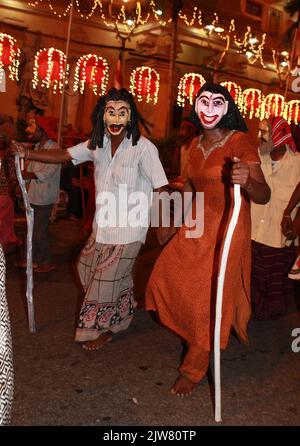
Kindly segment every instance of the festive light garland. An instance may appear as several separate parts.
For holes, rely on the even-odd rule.
[[[228,81],[226,81],[221,83],[221,85],[227,89],[241,112],[243,112],[243,95],[241,87],[234,82]]]
[[[275,93],[272,93],[267,95],[264,99],[262,103],[260,117],[260,119],[266,118],[267,119],[271,117],[280,116],[284,115],[285,107],[285,101],[283,96],[279,94]]]
[[[79,91],[83,95],[85,88],[86,85],[89,85],[93,91],[95,95],[103,95],[105,94],[108,81],[108,72],[109,68],[106,60],[100,57],[95,54],[87,54],[89,55],[84,55],[79,58],[76,64],[74,79],[75,79],[73,88],[75,92]]]
[[[243,114],[244,118],[247,114],[248,111],[249,113],[249,118],[252,119],[254,115],[255,117],[259,118],[261,113],[260,108],[262,104],[264,99],[264,95],[262,94],[261,90],[253,88],[248,88],[243,91]]]
[[[263,56],[262,52],[265,44],[266,37],[266,33],[263,33],[260,44],[258,39],[252,35],[251,27],[247,25],[247,30],[242,40],[239,40],[235,35],[234,40],[235,45],[239,48],[236,52],[244,54],[247,58],[250,64],[254,64],[258,60],[259,60],[264,69],[265,65],[263,60]]]
[[[0,33],[0,82],[2,81],[3,75],[3,70],[8,67],[9,73],[9,78],[17,81],[19,80],[18,76],[18,72],[20,60],[20,50],[17,46],[17,42],[15,38],[10,35],[4,33]]]
[[[287,102],[285,106],[285,110],[283,116],[288,122],[290,125],[292,121],[294,123],[296,124],[296,125],[300,123],[300,100],[292,100],[288,102]]]
[[[153,104],[156,104],[158,99],[159,85],[160,77],[157,71],[147,66],[141,66],[133,70],[130,76],[130,92],[135,96],[136,96],[138,101],[142,101],[145,97],[147,103],[153,101]]]
[[[181,77],[178,87],[177,105],[184,107],[187,98],[191,106],[195,97],[202,85],[206,82],[204,77],[197,73],[188,73]]]
[[[273,116],[281,116],[289,122],[300,123],[300,100],[292,100],[286,103],[283,96],[274,92],[264,97],[260,90],[253,88],[242,90],[240,86],[233,82],[228,81],[221,84],[226,87],[245,117],[248,111],[250,120],[254,116],[261,119]],[[33,88],[37,88],[38,84],[47,88],[53,87],[53,92],[62,91],[63,86],[67,81],[69,67],[64,53],[54,48],[44,48],[36,53],[34,62],[33,77]],[[90,84],[94,94],[105,94],[108,78],[108,65],[106,60],[93,54],[81,56],[77,63],[75,73],[74,91],[79,90],[82,94],[86,84]],[[137,96],[138,101],[142,101],[145,96],[147,104],[151,101],[157,104],[160,76],[153,68],[142,66],[132,71],[130,78],[130,89],[133,95]],[[9,67],[9,78],[18,80],[18,72],[20,52],[15,38],[0,32],[0,76],[3,76],[3,68]],[[177,104],[184,107],[186,99],[192,104],[198,84],[200,86],[206,81],[202,75],[195,73],[187,73],[179,80]],[[91,71],[91,75],[88,81],[87,76],[87,65],[93,57],[95,64]],[[280,53],[286,62],[285,67],[290,64],[288,51]],[[193,20],[197,17],[200,23],[200,12],[195,6]],[[99,67],[103,72],[103,78],[96,80]],[[229,34],[235,30],[234,21],[232,20],[229,29]],[[59,71],[53,75],[55,62],[59,64]],[[46,64],[46,72],[41,73],[41,63]],[[4,47],[9,47],[9,56],[4,55]],[[218,17],[215,13],[214,27],[218,22]],[[35,0],[35,6],[44,0]],[[102,7],[101,1],[97,0],[96,4]],[[273,51],[273,61],[277,54]],[[126,13],[123,9],[122,15]]]
[[[197,21],[201,28],[202,26],[202,12],[196,5],[193,10],[193,14],[191,19],[189,20],[185,14],[180,10],[178,14],[178,17],[183,20],[188,27],[194,26],[194,23]]]
[[[35,90],[39,84],[43,87],[50,88],[52,85],[53,89],[53,93],[57,93],[57,91],[62,92],[63,87],[64,83],[67,83],[67,79],[69,67],[66,62],[66,58],[65,54],[61,51],[57,49],[53,48],[44,48],[36,53],[34,61],[33,76],[32,84]],[[42,64],[46,64],[46,72],[41,71]],[[58,71],[54,70],[55,66],[55,62],[59,64]]]
[[[190,19],[181,9],[178,13],[178,19],[183,21],[189,27],[198,26],[203,34],[207,34],[209,40],[213,35],[215,39],[226,40],[226,46],[220,57],[220,64],[229,49],[232,42],[235,51],[246,56],[250,64],[258,62],[265,68],[263,57],[263,50],[265,45],[266,33],[262,35],[261,42],[252,34],[251,27],[247,25],[247,29],[242,39],[238,39],[234,33],[235,29],[234,19],[231,19],[227,33],[224,27],[220,25],[217,13],[214,13],[214,20],[209,24],[203,25],[203,12],[195,5]],[[163,11],[157,8],[155,0],[151,0],[147,6],[148,10],[144,18],[142,16],[142,1],[136,1],[135,12],[126,13],[126,9],[125,5],[121,5],[118,12],[113,13],[112,6],[112,1],[109,6],[109,14],[105,14],[102,0],[92,0],[89,13],[84,13],[80,6],[80,0],[75,0],[76,9],[81,18],[90,19],[99,8],[99,17],[107,27],[115,29],[118,35],[129,37],[137,26],[149,23],[150,19],[154,18],[161,26],[165,26],[172,21],[172,17],[168,18],[163,18]],[[51,0],[47,0],[47,4],[50,10],[55,16],[60,18],[64,17],[69,13],[71,6],[71,2],[68,3],[63,12],[59,12],[55,9]],[[27,0],[28,5],[35,7],[41,4],[45,0],[39,0],[31,1]]]

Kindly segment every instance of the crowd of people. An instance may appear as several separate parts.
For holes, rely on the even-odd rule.
[[[233,208],[233,184],[240,184],[242,201],[240,214],[231,245],[224,289],[221,334],[221,348],[226,348],[232,327],[242,341],[247,341],[247,325],[250,317],[263,320],[278,318],[285,314],[294,292],[294,279],[299,279],[299,258],[296,251],[300,230],[300,158],[287,121],[278,117],[261,121],[256,144],[249,138],[245,122],[227,89],[217,84],[205,84],[198,93],[190,114],[183,119],[179,130],[177,147],[172,147],[174,166],[182,195],[190,197],[191,213],[197,217],[196,196],[198,192],[204,192],[204,230],[202,236],[188,237],[188,227],[173,220],[170,226],[162,223],[162,201],[153,199],[173,184],[168,180],[157,149],[151,141],[140,133],[138,112],[132,95],[125,89],[112,89],[98,101],[92,115],[93,132],[87,140],[68,125],[64,130],[63,146],[58,148],[55,131],[58,123],[53,119],[36,116],[27,122],[26,133],[31,145],[12,142],[13,135],[0,134],[1,153],[0,226],[2,247],[16,241],[13,228],[13,201],[10,190],[16,185],[14,170],[9,154],[19,153],[27,165],[22,177],[27,181],[30,203],[34,211],[34,225],[32,245],[34,272],[50,273],[55,267],[49,242],[48,229],[51,212],[62,188],[68,193],[67,217],[74,221],[80,220],[86,211],[85,221],[90,234],[78,260],[78,274],[85,294],[75,332],[75,339],[87,350],[99,350],[120,331],[129,328],[136,304],[133,292],[132,268],[146,238],[154,206],[159,216],[158,241],[165,246],[156,262],[146,289],[146,310],[157,312],[161,322],[184,340],[188,349],[170,392],[178,396],[188,396],[207,371],[213,344],[216,290],[224,239]],[[27,266],[23,258],[17,266]],[[136,201],[131,199],[142,193]]]

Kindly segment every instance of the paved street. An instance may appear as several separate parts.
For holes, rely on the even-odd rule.
[[[143,308],[143,293],[146,281],[160,249],[151,232],[147,245],[139,258],[136,269],[136,288],[139,305],[135,319],[129,330],[97,352],[85,352],[73,339],[76,316],[82,297],[74,272],[74,264],[85,237],[80,225],[59,218],[50,228],[58,270],[47,274],[34,274],[34,301],[37,330],[36,334],[29,333],[26,316],[25,291],[25,273],[15,267],[15,253],[7,256],[7,295],[11,319],[15,373],[15,393],[12,422],[14,426],[214,426],[211,378],[205,378],[191,397],[182,399],[169,394],[168,390],[177,376],[177,367],[181,354],[181,342],[177,337],[158,324]],[[300,353],[295,353],[291,350],[292,330],[300,326],[300,297],[298,288],[298,302],[292,302],[288,315],[280,320],[267,322],[251,321],[249,327],[250,346],[243,346],[232,336],[228,350],[222,353],[222,404],[223,426],[296,426],[300,424]],[[20,220],[16,229],[21,235],[25,230],[24,221]]]

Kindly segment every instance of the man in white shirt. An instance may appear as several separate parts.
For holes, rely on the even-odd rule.
[[[125,89],[118,90],[113,87],[107,95],[100,98],[92,114],[93,130],[90,140],[63,151],[48,153],[33,151],[26,153],[19,147],[20,154],[30,159],[41,160],[52,163],[72,160],[75,164],[90,161],[94,163],[96,209],[93,226],[93,231],[79,258],[78,270],[82,285],[86,293],[80,313],[74,340],[82,342],[85,350],[97,350],[112,339],[112,334],[128,328],[133,317],[133,310],[136,305],[133,294],[132,268],[139,251],[146,238],[149,222],[150,209],[153,190],[158,190],[168,183],[155,146],[147,139],[140,135],[138,124],[138,114],[132,95]]]
[[[295,254],[292,237],[287,237],[282,231],[281,222],[286,208],[300,177],[300,154],[296,152],[296,148],[288,123],[281,118],[277,117],[270,122],[264,120],[259,123],[259,130],[261,168],[271,191],[270,201],[264,205],[251,204],[252,234],[252,257],[251,294],[253,314],[256,319],[274,319],[284,314],[287,310],[289,299],[293,294],[293,283],[288,277],[288,273],[292,265]],[[289,217],[294,219],[297,209],[295,208]]]

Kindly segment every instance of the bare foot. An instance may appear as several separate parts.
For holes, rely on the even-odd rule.
[[[179,375],[170,391],[173,394],[177,396],[184,397],[190,396],[197,384],[191,381],[186,377],[182,375]]]
[[[96,340],[88,341],[83,344],[82,343],[82,348],[88,351],[95,351],[101,349],[103,346],[113,340],[110,332],[106,332],[106,333],[101,334]]]

